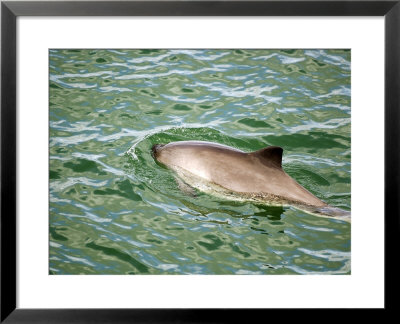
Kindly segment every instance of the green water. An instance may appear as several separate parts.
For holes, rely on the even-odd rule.
[[[246,202],[233,201],[201,193],[193,196],[181,192],[171,171],[155,163],[150,152],[152,144],[183,140],[200,140],[221,143],[246,151],[254,151],[269,145],[284,147],[283,167],[286,172],[319,198],[334,206],[350,210],[351,139],[350,134],[350,51],[346,50],[60,50],[49,50],[50,88],[49,102],[50,132],[49,273],[56,274],[350,274],[351,224],[337,219],[317,217],[291,207],[272,207]]]

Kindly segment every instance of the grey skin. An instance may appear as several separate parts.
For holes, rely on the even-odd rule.
[[[173,142],[165,145],[157,144],[152,147],[153,157],[160,163],[176,171],[181,176],[185,174],[184,180],[191,185],[193,181],[201,180],[213,185],[213,188],[219,188],[227,193],[234,194],[251,200],[255,200],[277,205],[291,205],[309,212],[323,216],[333,216],[350,218],[349,212],[330,206],[309,192],[286,173],[281,166],[283,149],[274,145],[254,152],[247,153],[240,150],[216,143],[196,141],[182,141],[180,142]]]

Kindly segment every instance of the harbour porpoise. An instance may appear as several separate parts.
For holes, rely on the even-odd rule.
[[[350,221],[350,212],[329,205],[315,196],[290,177],[282,168],[282,160],[283,148],[276,146],[271,146],[249,153],[222,144],[199,141],[180,141],[167,144],[157,144],[152,147],[152,155],[158,162],[175,171],[180,178],[187,184],[204,192],[219,194],[229,198],[247,200],[273,205],[289,205],[319,216],[332,217]]]

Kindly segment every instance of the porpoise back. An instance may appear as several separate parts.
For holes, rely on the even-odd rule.
[[[182,141],[174,142],[164,145],[155,145],[152,150],[154,158],[161,163],[172,169],[180,169],[209,182],[236,193],[271,200],[278,201],[282,204],[287,204],[320,207],[329,206],[308,191],[287,174],[282,167],[282,157],[283,151],[282,147],[272,146],[249,153],[227,146],[215,143],[196,141]]]

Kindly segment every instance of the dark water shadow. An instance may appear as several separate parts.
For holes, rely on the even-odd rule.
[[[272,206],[257,204],[254,205],[261,211],[254,213],[254,216],[263,217],[267,218],[268,220],[275,221],[280,221],[285,209],[283,206]]]
[[[115,249],[117,248],[108,247],[101,245],[99,245],[94,242],[90,242],[85,244],[88,248],[104,253],[104,254],[115,258],[120,260],[121,261],[129,263],[131,265],[139,271],[139,273],[147,273],[149,272],[149,268],[145,265],[142,263],[138,261],[130,255],[122,251]]]

